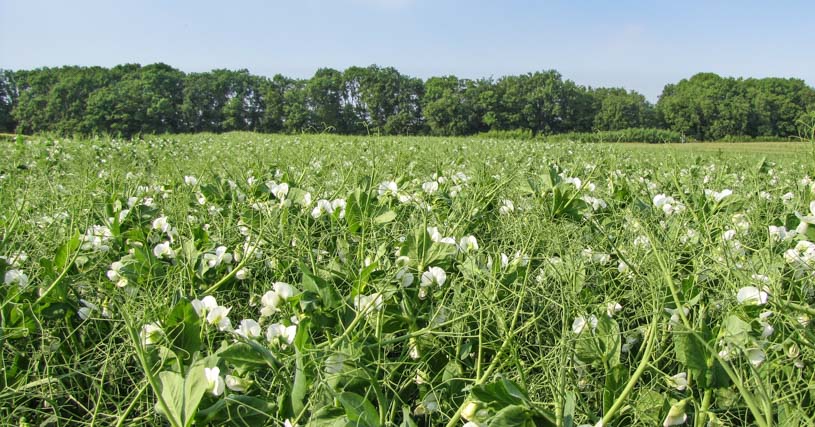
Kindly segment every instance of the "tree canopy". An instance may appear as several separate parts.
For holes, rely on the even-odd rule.
[[[467,135],[481,132],[522,130],[534,134],[553,134],[569,132],[611,131],[633,128],[665,128],[699,140],[721,139],[730,136],[785,137],[798,135],[800,119],[815,110],[815,90],[799,79],[783,78],[741,79],[702,73],[666,86],[655,106],[641,94],[621,88],[593,88],[579,85],[554,70],[475,80],[453,76],[431,77],[425,81],[399,73],[393,67],[351,67],[343,71],[323,67],[307,80],[276,75],[270,78],[250,74],[248,70],[219,69],[200,73],[185,73],[163,63],[147,65],[127,64],[111,68],[70,66],[29,70],[0,70],[0,132],[86,134],[104,133],[127,136],[146,133],[251,131],[268,132],[331,132],[345,134],[402,134]]]

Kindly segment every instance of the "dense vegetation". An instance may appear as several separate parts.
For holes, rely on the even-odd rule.
[[[741,151],[695,153],[680,145],[667,149],[473,138],[268,135],[240,133],[151,137],[139,140],[18,138],[0,152],[0,417],[7,425],[216,426],[443,426],[453,427],[570,426],[811,426],[815,421],[815,154],[804,144],[766,144],[765,148],[792,147],[799,150],[767,159]],[[121,102],[106,95],[93,102]]]
[[[309,79],[294,79],[279,75],[270,78],[252,75],[247,71],[216,70],[203,73],[184,73],[165,64],[140,65],[128,64],[109,69],[100,67],[68,67],[0,72],[0,131],[30,133],[135,135],[140,134],[249,130],[270,133],[328,132],[341,134],[444,135],[469,135],[483,132],[524,131],[532,135],[577,132],[617,131],[632,128],[659,128],[677,133],[684,139],[710,140],[767,137],[782,138],[799,136],[800,121],[815,111],[815,90],[798,79],[767,78],[761,79],[724,78],[707,72],[667,86],[655,106],[641,94],[623,89],[584,87],[566,79],[554,70],[490,79],[463,79],[453,76],[433,77],[425,81],[402,74],[390,67],[352,67],[343,71],[321,68]]]

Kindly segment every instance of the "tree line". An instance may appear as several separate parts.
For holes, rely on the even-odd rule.
[[[352,67],[342,71],[323,67],[307,80],[276,75],[270,78],[251,74],[246,70],[218,70],[189,74],[162,63],[149,65],[127,64],[111,68],[70,66],[29,70],[0,70],[0,130],[6,132],[35,133],[132,135],[154,133],[250,131],[267,132],[331,132],[344,134],[467,135],[483,132],[524,130],[535,134],[610,131],[633,128],[665,128],[699,140],[715,140],[730,136],[769,137],[798,136],[801,118],[815,111],[815,90],[798,78],[732,78],[704,72],[665,87],[656,105],[637,92],[618,88],[593,88],[577,84],[553,70],[497,78],[465,79],[454,76],[433,77],[426,80],[407,76],[390,67]]]

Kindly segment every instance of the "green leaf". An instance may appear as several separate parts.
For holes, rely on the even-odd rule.
[[[502,427],[525,426],[530,425],[531,421],[529,413],[525,407],[518,405],[510,405],[497,412],[489,421],[488,426]]]
[[[159,393],[164,405],[158,403],[156,408],[157,412],[169,419],[172,425],[185,426],[184,413],[184,379],[180,374],[169,371],[163,371],[158,374],[159,384]]]
[[[349,420],[343,409],[331,406],[326,406],[316,411],[311,417],[305,427],[345,427]]]
[[[201,343],[201,321],[191,303],[188,299],[183,298],[175,305],[165,320],[165,328],[168,337],[173,349],[182,360],[187,361],[191,360],[194,353],[200,351]]]
[[[273,355],[268,354],[245,342],[235,342],[224,349],[219,351],[217,355],[241,371],[247,371],[262,367],[275,367]],[[270,361],[269,356],[273,356]]]
[[[79,234],[75,233],[69,240],[59,247],[54,258],[53,267],[57,274],[61,273],[68,265],[72,253],[78,249],[80,244],[79,238]]]
[[[377,216],[372,220],[376,224],[384,224],[393,221],[396,217],[397,216],[395,212],[391,210],[389,210]]]
[[[181,248],[180,257],[185,263],[188,269],[194,270],[196,261],[197,261],[199,253],[196,247],[194,239],[187,239],[182,242]]]
[[[744,321],[735,315],[730,315],[723,321],[724,335],[724,339],[730,343],[742,346],[747,344],[749,337],[749,333],[751,330],[750,324]]]
[[[663,415],[667,412],[670,405],[667,398],[658,392],[651,390],[641,390],[638,394],[634,403],[634,411],[641,425],[660,425],[663,420]]]
[[[297,336],[295,340],[300,345],[295,345],[295,374],[291,392],[291,407],[294,414],[299,414],[304,409],[308,386],[308,379],[305,366],[305,363],[302,351],[308,335],[308,329],[301,324],[297,331]]]
[[[515,405],[527,402],[528,398],[527,394],[513,381],[503,379],[493,383],[480,385],[473,387],[471,392],[473,397],[477,400],[489,405],[498,404],[494,407],[502,407],[510,405]]]
[[[418,427],[418,425],[412,418],[410,414],[410,408],[408,407],[402,407],[403,416],[403,420],[401,424],[400,423],[400,427]]]
[[[678,325],[675,325],[675,331],[673,335],[674,347],[676,355],[676,359],[687,368],[695,370],[699,372],[704,372],[707,367],[707,361],[708,355],[705,347],[696,336],[693,335],[695,331],[688,331]]]
[[[574,427],[574,420],[576,401],[575,393],[572,390],[566,393],[563,411],[563,427]]]
[[[313,292],[319,295],[323,308],[334,308],[340,304],[340,299],[336,292],[331,284],[322,278],[313,274],[305,265],[301,264],[300,267],[302,274],[301,284],[304,290]]]
[[[343,392],[337,397],[344,409],[349,421],[360,427],[366,426],[371,427],[375,427],[379,425],[379,416],[377,411],[373,404],[363,397],[353,392]]]
[[[606,374],[603,392],[603,409],[604,413],[609,411],[617,397],[620,395],[628,379],[628,369],[622,365],[618,364],[610,369]]]
[[[620,363],[621,344],[621,336],[617,322],[610,317],[605,315],[599,316],[597,327],[594,333],[597,340],[598,346],[603,358],[609,366],[613,367]]]
[[[167,413],[161,404],[157,404],[157,411],[172,421],[178,426],[188,426],[196,414],[197,409],[204,394],[207,390],[208,384],[204,372],[205,364],[201,362],[192,365],[185,378],[176,372],[164,371],[159,373],[159,392],[162,399],[167,406]]]
[[[194,418],[198,407],[202,398],[207,391],[208,385],[204,371],[206,358],[191,366],[186,376],[184,390],[185,394],[184,403],[184,425],[189,425]]]
[[[201,425],[224,425],[247,426],[264,425],[273,417],[276,411],[275,404],[263,399],[251,396],[236,394],[228,394],[224,399],[220,399],[214,404],[207,408],[198,411],[196,418],[196,424]]]

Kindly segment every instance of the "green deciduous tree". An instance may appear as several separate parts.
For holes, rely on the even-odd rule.
[[[650,104],[642,94],[620,88],[600,88],[592,91],[591,94],[594,98],[596,111],[593,118],[592,129],[599,131],[610,131],[631,128],[646,128],[656,126],[654,106]]]
[[[240,130],[271,132],[331,132],[345,134],[406,134],[467,135],[488,131],[521,131],[537,134],[621,130],[635,128],[662,127],[702,141],[742,136],[788,137],[798,135],[800,119],[815,112],[815,90],[798,79],[736,79],[705,72],[666,86],[655,107],[639,93],[617,88],[586,88],[562,77],[555,69],[491,79],[461,79],[455,76],[433,77],[425,81],[404,75],[390,67],[351,67],[343,71],[322,67],[309,79],[294,79],[279,75],[269,78],[252,75],[246,70],[220,70],[186,74],[165,64],[125,64],[108,69],[100,67],[68,67],[0,72],[0,130],[30,132],[134,134],[172,132],[222,132]]]
[[[11,70],[6,70],[0,69],[0,132],[14,132],[16,123],[12,115],[12,112],[17,102],[18,95],[16,81],[14,74]]]
[[[143,67],[135,68],[131,67],[123,75],[122,79],[111,85],[95,91],[88,99],[88,112],[86,118],[86,126],[96,131],[128,136],[140,133],[154,133],[177,132],[182,130],[183,73],[165,64],[153,64]]]

